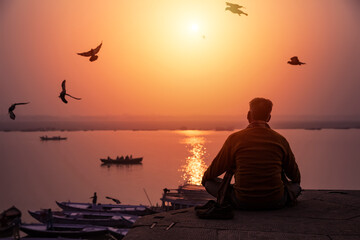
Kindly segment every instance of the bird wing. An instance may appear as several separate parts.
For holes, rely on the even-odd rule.
[[[62,87],[62,91],[65,91],[66,93],[66,88],[65,83],[66,85],[66,80],[63,80],[61,85]]]
[[[22,105],[29,104],[31,102],[27,102],[23,103],[16,103],[13,105]]]
[[[87,57],[92,56],[92,51],[90,50],[91,51],[80,53],[76,53],[79,55]]]
[[[299,60],[297,56],[295,56],[291,58],[291,61],[296,62],[294,61],[298,62]]]
[[[81,100],[81,98],[79,98],[72,96],[71,95],[66,93],[66,95],[77,100]]]
[[[9,111],[10,117],[12,120],[15,120],[15,116],[16,117],[14,113],[11,111]]]
[[[231,7],[240,8],[242,7],[240,5],[227,2],[226,3],[227,5]]]
[[[101,44],[95,48],[93,52],[94,52],[94,54],[98,53],[102,45],[102,41]]]

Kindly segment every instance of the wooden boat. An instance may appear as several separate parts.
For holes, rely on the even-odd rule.
[[[143,157],[137,158],[131,158],[133,157],[127,158],[129,157],[124,158],[123,156],[119,157],[116,157],[116,159],[113,159],[109,157],[105,159],[100,159],[102,163],[107,164],[141,164],[142,162]]]
[[[6,225],[8,226],[0,226],[0,238],[9,237],[13,235],[13,232],[14,226],[10,225]]]
[[[119,240],[121,239],[128,233],[129,229],[122,229],[110,227],[108,227],[108,232],[114,237]]]
[[[189,184],[185,184],[176,189],[163,189],[163,195],[161,199],[162,201],[162,209],[166,211],[169,210],[173,210],[203,205],[210,200],[217,200],[208,193],[203,186],[193,185]]]
[[[108,232],[106,227],[88,225],[70,224],[54,224],[52,229],[47,229],[47,226],[44,224],[20,224],[20,230],[32,237],[68,237],[73,238],[103,236]]]
[[[53,136],[54,137],[42,136],[39,138],[43,141],[55,140],[56,141],[63,140],[67,140],[67,137]]]
[[[123,214],[116,214],[96,212],[72,212],[52,211],[52,219],[53,223],[68,224],[87,224],[100,226],[119,227],[131,227],[139,217],[139,216]],[[43,211],[28,211],[31,216],[40,222],[46,223],[48,218],[47,215],[47,211],[41,210]]]
[[[56,237],[31,237],[27,236],[19,239],[26,240],[74,240],[74,238],[70,238],[58,237],[54,238]],[[7,238],[1,238],[1,240],[14,240],[14,237],[9,237]],[[88,239],[79,238],[79,239],[86,240]]]
[[[120,213],[132,215],[142,216],[151,214],[155,213],[154,211],[147,207],[142,205],[133,205],[111,204],[100,204],[94,205],[90,203],[86,203],[66,202],[57,202],[56,200],[57,205],[61,208],[66,211],[81,212],[85,211],[90,212],[114,213]]]
[[[13,235],[14,224],[17,218],[20,223],[21,213],[21,211],[15,207],[14,206],[4,211],[0,214],[0,238],[4,237],[8,237]]]

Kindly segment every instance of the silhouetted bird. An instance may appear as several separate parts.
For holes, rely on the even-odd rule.
[[[233,3],[226,2],[227,8],[226,6],[225,10],[228,10],[235,14],[238,14],[240,17],[242,13],[243,14],[247,16],[249,15],[241,10],[240,9],[240,8],[244,8],[244,7],[237,4],[233,4]]]
[[[93,62],[94,61],[98,59],[98,56],[96,55],[99,51],[102,45],[102,43],[94,49],[89,50],[91,51],[80,53],[76,53],[79,55],[87,57],[90,57],[89,61]]]
[[[62,85],[62,90],[59,96],[64,103],[68,103],[69,102],[65,99],[65,95],[66,95],[73,98],[77,100],[81,100],[81,98],[77,98],[70,95],[66,93],[66,89],[65,84],[66,80],[63,80]]]
[[[304,63],[299,61],[298,57],[296,56],[295,56],[290,59],[292,60],[287,62],[287,63],[293,65],[301,65],[306,63]]]
[[[14,120],[15,120],[16,117],[14,113],[13,112],[15,109],[16,105],[24,105],[29,103],[31,102],[27,102],[25,103],[17,103],[13,104],[9,107],[8,112],[10,116],[11,119]]]

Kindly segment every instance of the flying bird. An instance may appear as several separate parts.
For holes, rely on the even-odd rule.
[[[306,64],[304,62],[300,62],[297,56],[295,56],[290,59],[292,60],[287,62],[287,63],[293,65],[299,65]]]
[[[15,109],[16,105],[24,105],[29,103],[31,102],[27,102],[25,103],[15,103],[10,106],[8,110],[8,112],[10,116],[11,119],[14,120],[15,120],[16,117],[14,113],[13,112]]]
[[[87,57],[90,57],[89,61],[93,62],[94,61],[98,59],[98,56],[96,55],[99,51],[102,45],[102,43],[94,49],[89,50],[91,51],[80,53],[76,53],[79,55]]]
[[[62,85],[62,90],[59,96],[64,103],[68,103],[69,102],[65,99],[65,95],[66,95],[77,100],[81,100],[81,98],[77,98],[70,95],[66,93],[66,89],[65,84],[66,80],[63,80]]]
[[[226,2],[227,8],[226,6],[225,10],[228,10],[235,14],[238,14],[240,17],[242,13],[243,14],[247,16],[249,15],[241,10],[240,9],[240,8],[244,8],[244,7],[237,4],[233,4],[233,3]]]

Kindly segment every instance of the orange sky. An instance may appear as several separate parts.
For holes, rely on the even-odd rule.
[[[360,108],[352,109],[360,100],[360,53],[359,2],[355,0],[259,1],[232,1],[246,7],[245,11],[250,16],[238,16],[225,10],[225,1],[213,0],[185,0],[179,1],[167,0],[115,1],[75,0],[1,0],[0,5],[0,114],[6,116],[8,107],[14,102],[31,101],[30,105],[18,107],[16,111],[17,115],[89,115],[93,116],[114,115],[171,115],[175,116],[210,115],[242,115],[248,110],[248,103],[253,97],[264,96],[274,101],[274,115],[360,115]],[[70,99],[68,104],[62,103],[58,97],[63,79],[67,80],[68,93],[84,99],[80,101]],[[75,53],[95,48],[101,41],[103,45],[96,62],[91,62]],[[301,66],[290,66],[286,62],[295,55],[308,64]]]

